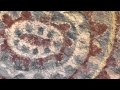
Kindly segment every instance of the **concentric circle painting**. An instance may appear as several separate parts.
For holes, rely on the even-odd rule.
[[[120,79],[120,12],[116,11],[0,11],[0,78],[3,79]]]

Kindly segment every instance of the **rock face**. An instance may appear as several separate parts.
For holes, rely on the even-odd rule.
[[[116,11],[63,11],[6,11],[1,11],[0,14],[0,79],[120,79],[120,12]]]

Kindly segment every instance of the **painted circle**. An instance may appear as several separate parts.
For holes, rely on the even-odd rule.
[[[85,24],[84,23],[88,22],[84,19],[82,14],[78,13],[72,13],[72,15],[68,13],[60,12],[61,13],[57,12],[61,15],[63,15],[64,17],[61,16],[61,20],[57,17],[52,21],[51,22],[56,24],[57,23],[58,25],[62,23],[62,24],[65,23],[70,24],[70,29],[66,32],[64,34],[60,32],[61,31],[57,28],[51,25],[47,25],[37,20],[36,20],[38,17],[32,13],[33,17],[36,18],[34,21],[30,20],[18,21],[13,24],[10,28],[6,28],[5,31],[7,41],[12,51],[16,54],[22,57],[33,59],[44,58],[51,55],[60,53],[61,46],[60,48],[58,48],[54,46],[54,42],[58,42],[63,45],[65,41],[66,37],[67,38],[72,42],[72,45],[65,46],[65,48],[63,52],[64,55],[61,61],[59,61],[59,63],[63,62],[63,64],[61,64],[58,66],[55,65],[56,61],[57,61],[55,57],[54,57],[50,60],[44,63],[44,65],[42,65],[46,68],[41,70],[41,75],[45,77],[45,78],[49,78],[57,74],[58,75],[57,78],[62,76],[63,77],[68,77],[72,75],[79,67],[81,62],[83,63],[89,52],[90,33],[90,32],[89,28],[85,27],[79,27]],[[32,35],[36,37],[41,38],[41,40],[48,39],[50,39],[50,46],[36,45],[31,41],[34,41],[34,39],[30,39]],[[44,28],[44,33],[38,33],[38,31],[40,27]],[[53,36],[51,37],[49,34],[50,31],[54,31],[55,32]],[[34,51],[38,52],[38,54],[33,54],[33,50]],[[24,45],[26,48],[29,48],[29,50],[24,48],[23,50],[22,49]],[[30,30],[27,30],[27,26],[32,27],[28,29]],[[21,38],[22,34],[24,38],[22,39]],[[15,45],[15,40],[18,43],[16,44]],[[24,37],[24,33],[27,36],[25,37]],[[16,33],[17,29],[19,31]],[[43,53],[46,51],[47,51],[47,53]],[[76,18],[80,18],[81,19],[76,19]],[[51,12],[47,12],[45,13],[49,13]],[[23,51],[25,49],[25,52]],[[26,52],[27,51],[28,50],[28,52]],[[65,18],[67,19],[64,19]],[[32,31],[31,29],[32,28]]]
[[[58,52],[60,51],[56,49],[58,48],[55,48],[53,44],[55,44],[52,42],[59,41],[62,45],[63,41],[63,37],[61,33],[55,28],[51,26],[48,26],[44,24],[37,21],[21,21],[17,22],[10,27],[10,28],[5,30],[6,32],[6,34],[8,38],[8,43],[13,51],[17,54],[21,56],[33,59],[42,58],[43,58],[50,55],[55,53],[56,51]],[[51,37],[50,46],[39,45],[41,44],[39,43],[37,42],[39,41],[40,42],[41,39],[41,41],[45,39],[50,39],[47,36],[49,32],[52,32],[50,31],[54,31],[54,35],[52,39]],[[24,46],[30,50],[27,52],[25,51],[24,53],[22,50],[22,46]],[[49,48],[51,52],[46,54],[45,52],[44,54],[44,50],[48,47]],[[44,29],[44,31],[42,35],[40,34],[39,33],[39,29],[42,28]],[[35,54],[34,56],[33,51],[35,49],[39,50],[38,51],[38,54]],[[18,41],[18,43],[16,46],[15,43],[13,42]],[[31,32],[28,32],[27,29],[32,30]],[[16,33],[19,34],[21,34],[21,36],[16,35]],[[36,38],[39,39],[38,41],[36,41],[35,40]],[[35,45],[35,41],[37,43],[39,44]],[[23,39],[20,38],[24,37],[23,38]],[[34,40],[34,42],[31,41]],[[28,29],[27,27],[28,25]],[[57,40],[56,38],[57,36]],[[35,38],[32,38],[33,37]],[[30,38],[32,39],[29,39]]]

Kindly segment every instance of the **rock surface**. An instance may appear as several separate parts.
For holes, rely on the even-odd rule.
[[[6,11],[1,11],[0,14],[0,79],[120,79],[120,12],[118,11],[63,11]]]

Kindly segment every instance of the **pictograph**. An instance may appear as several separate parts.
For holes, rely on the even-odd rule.
[[[0,67],[1,69],[0,74],[0,78],[8,78],[23,79],[21,78],[28,79],[87,79],[108,78],[113,78],[114,74],[118,78],[120,78],[119,71],[119,58],[118,53],[120,53],[119,48],[119,20],[119,12],[111,11],[1,11],[0,14],[0,54],[1,52],[0,59]],[[3,68],[6,71],[2,71]]]

